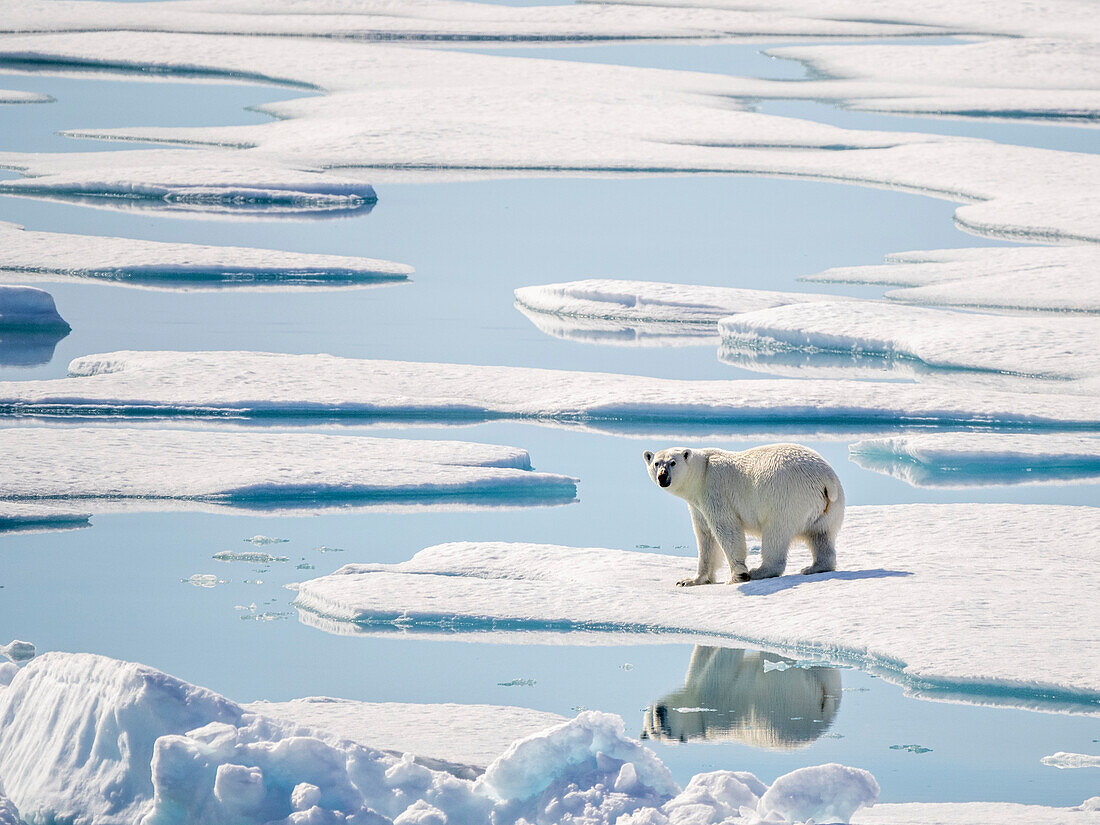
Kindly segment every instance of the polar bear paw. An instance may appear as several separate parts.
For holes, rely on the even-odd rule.
[[[688,587],[701,585],[712,584],[713,580],[706,578],[696,576],[694,577],[683,579],[677,582],[677,586],[684,587]]]
[[[810,575],[835,571],[835,565],[813,565],[803,568],[800,572],[804,575]]]
[[[741,570],[743,571],[734,572],[731,576],[727,583],[731,585],[747,582],[751,580],[751,576],[747,570]]]

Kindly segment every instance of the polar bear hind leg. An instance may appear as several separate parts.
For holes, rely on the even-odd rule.
[[[754,580],[775,577],[783,574],[786,564],[789,547],[797,532],[785,526],[768,526],[763,529],[761,539],[761,549],[762,561],[761,566],[749,572],[750,578]]]
[[[822,530],[806,534],[806,541],[811,551],[813,564],[802,569],[801,573],[807,575],[834,571],[836,567],[835,542],[835,532]]]

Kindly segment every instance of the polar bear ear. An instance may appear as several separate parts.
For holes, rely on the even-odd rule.
[[[690,459],[691,455],[691,451],[690,449],[687,449],[683,450],[683,458],[686,460]]]
[[[646,451],[643,454],[643,458],[648,465],[652,460],[654,455],[651,451]]]

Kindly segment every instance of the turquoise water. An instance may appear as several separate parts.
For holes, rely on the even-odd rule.
[[[601,179],[566,178],[378,186],[379,204],[368,214],[330,221],[189,219],[46,200],[0,197],[0,219],[43,230],[374,256],[415,265],[412,283],[366,289],[279,292],[146,290],[86,282],[44,283],[73,329],[44,364],[0,365],[0,379],[60,376],[74,356],[117,349],[249,349],[609,371],[659,376],[758,377],[718,362],[714,345],[670,350],[595,346],[545,337],[511,306],[516,286],[597,276],[802,290],[795,278],[830,266],[877,263],[887,251],[993,244],[953,229],[951,203],[915,195],[816,182],[716,176]],[[620,712],[633,734],[642,733],[644,712],[682,688],[694,648],[680,641],[634,645],[512,644],[404,635],[334,636],[299,622],[285,584],[353,562],[400,561],[427,545],[465,539],[540,541],[693,555],[693,538],[683,506],[653,490],[639,457],[653,439],[498,423],[447,429],[428,427],[384,430],[386,435],[495,442],[529,448],[536,468],[580,477],[579,502],[559,507],[423,513],[330,513],[314,517],[192,512],[96,515],[85,530],[0,536],[0,636],[30,639],[41,649],[90,651],[147,663],[242,701],[322,694],[377,701],[442,701],[516,704],[569,715],[582,707]],[[701,720],[719,741],[649,742],[682,780],[703,769],[751,769],[766,780],[801,765],[835,761],[871,769],[883,787],[883,801],[997,800],[1074,805],[1096,791],[1090,771],[1058,771],[1038,761],[1055,750],[1095,752],[1100,722],[1080,716],[926,701],[860,671],[791,669],[766,675],[787,685],[811,675],[841,689],[839,707],[791,752],[749,744],[750,735],[733,735],[726,721],[767,696],[735,696]],[[0,107],[0,150],[80,151],[98,144],[53,136],[58,129],[141,124],[248,123],[263,117],[242,107],[302,92],[256,86],[4,73],[0,88],[34,88],[58,98],[51,104]],[[838,468],[852,504],[957,501],[1092,504],[1100,492],[1097,483],[920,490],[847,461],[848,433],[785,433],[817,448]],[[250,549],[243,539],[256,533],[288,538],[278,549],[292,561],[268,566],[213,561],[219,551]],[[746,433],[711,442],[737,450],[776,434]],[[185,581],[194,574],[214,573],[226,582],[205,590]],[[745,72],[760,59],[754,45],[736,55]],[[800,729],[790,717],[773,719],[779,732]],[[743,658],[728,651],[717,656],[728,670]],[[921,754],[891,748],[910,743],[931,749]],[[874,288],[837,288],[846,294],[875,295]],[[515,679],[534,680],[533,686],[501,686]]]

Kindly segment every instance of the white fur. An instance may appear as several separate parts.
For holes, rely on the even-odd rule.
[[[844,515],[844,491],[836,474],[820,453],[796,444],[771,444],[736,453],[713,448],[669,449],[643,454],[652,480],[688,503],[698,543],[699,557],[697,576],[678,582],[683,586],[715,583],[722,553],[731,568],[729,583],[779,576],[784,572],[790,543],[798,538],[810,547],[814,563],[800,572],[810,574],[835,570],[835,543]],[[750,573],[746,565],[746,534],[761,537],[762,564]]]

